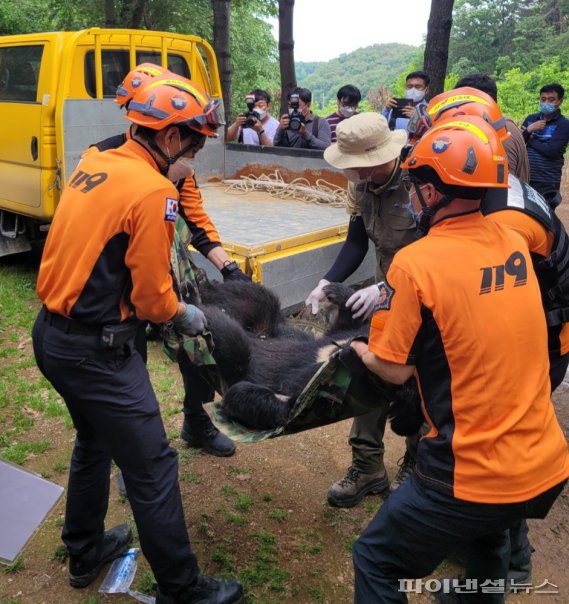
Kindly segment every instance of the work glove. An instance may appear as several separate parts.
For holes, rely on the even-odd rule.
[[[330,283],[327,279],[321,279],[315,289],[314,288],[305,301],[305,306],[311,306],[311,314],[317,314],[319,307],[319,303],[325,296],[324,287]]]
[[[206,318],[203,312],[195,306],[190,304],[186,304],[186,311],[181,317],[173,319],[174,328],[178,333],[190,336],[193,336],[203,332],[207,324]]]
[[[368,318],[374,307],[379,302],[379,289],[377,285],[373,284],[354,293],[346,302],[346,307],[351,310],[353,319]]]

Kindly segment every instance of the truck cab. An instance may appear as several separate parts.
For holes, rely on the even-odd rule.
[[[199,37],[159,32],[93,28],[75,32],[51,32],[0,37],[0,113],[4,132],[0,141],[0,256],[30,248],[29,238],[37,238],[53,217],[64,184],[77,164],[81,154],[89,145],[125,130],[128,124],[114,100],[117,86],[132,68],[142,62],[156,63],[197,82],[214,98],[222,98],[216,60],[211,46]]]
[[[74,32],[51,32],[0,37],[0,118],[4,133],[0,140],[0,256],[30,250],[32,241],[45,239],[63,188],[84,152],[90,145],[125,131],[129,124],[115,100],[116,89],[130,70],[142,62],[159,64],[200,84],[213,99],[223,100],[215,53],[208,42],[196,36],[137,30],[92,28]],[[254,280],[270,287],[279,295],[284,309],[297,307],[331,265],[346,237],[348,218],[344,208],[305,204],[297,199],[255,191],[241,195],[229,194],[227,182],[278,173],[286,183],[300,179],[310,187],[322,181],[345,187],[345,176],[324,161],[323,151],[252,146],[224,142],[224,126],[216,139],[209,139],[196,158],[196,175],[206,209],[218,228],[225,249]],[[365,261],[349,282],[360,282],[373,276],[375,261],[371,250]],[[212,265],[195,252],[194,258],[214,278],[221,278]]]

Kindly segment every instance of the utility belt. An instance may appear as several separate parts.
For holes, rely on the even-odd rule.
[[[94,336],[98,336],[101,346],[105,348],[117,348],[133,340],[141,322],[136,319],[129,319],[117,324],[111,324],[99,326],[86,324],[51,312],[44,307],[45,319],[50,325],[63,332],[72,334]]]

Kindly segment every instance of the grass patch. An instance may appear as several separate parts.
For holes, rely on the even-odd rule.
[[[311,599],[315,602],[323,604],[324,602],[324,594],[322,590],[321,589],[314,586],[307,586],[307,592]]]
[[[215,534],[210,524],[210,520],[208,516],[204,514],[202,514],[197,528],[197,532],[199,536],[205,539],[209,540],[213,539]]]
[[[247,468],[239,468],[231,466],[227,469],[226,473],[228,477],[241,479],[250,477],[251,473],[251,470]]]
[[[222,493],[226,495],[237,495],[238,491],[233,487],[228,485],[222,485],[221,490]]]
[[[240,494],[234,504],[234,508],[240,512],[245,513],[249,511],[253,505],[253,500],[251,496],[246,494]]]
[[[231,512],[226,512],[225,517],[228,522],[242,526],[248,524],[248,520],[242,516],[238,514]]]
[[[190,471],[182,473],[181,477],[184,482],[187,482],[193,484],[201,484],[202,480],[200,476],[196,473]]]
[[[284,510],[280,509],[276,508],[278,509],[271,510],[269,513],[269,518],[270,518],[279,522],[283,522],[286,520],[288,516],[288,512]]]
[[[356,535],[344,540],[343,544],[344,548],[347,552],[351,554],[353,550],[353,547],[358,538],[358,536]]]
[[[231,574],[235,572],[235,562],[233,558],[230,553],[229,553],[225,544],[221,544],[214,548],[212,552],[211,557],[212,561],[216,563],[222,571],[226,573]]]
[[[196,448],[186,447],[186,448],[178,450],[179,463],[182,464],[188,463],[192,460],[199,458],[202,454],[200,449]]]
[[[53,554],[52,556],[52,560],[62,563],[62,564],[66,562],[68,558],[68,551],[66,547],[64,546],[60,546],[55,549]]]
[[[383,501],[379,500],[381,501],[368,501],[364,503],[363,508],[367,513],[374,514],[381,508]]]
[[[4,572],[8,574],[14,574],[23,570],[25,566],[24,560],[22,556],[18,556],[13,563],[8,565],[4,567]]]
[[[261,531],[252,535],[256,545],[255,561],[243,569],[240,574],[240,578],[248,589],[261,586],[273,592],[280,593],[284,592],[285,588],[285,581],[290,577],[290,573],[282,568],[279,562],[276,538],[270,531]]]
[[[154,576],[151,571],[145,571],[141,577],[138,583],[138,590],[143,593],[148,594],[152,594],[156,589],[156,581]]]
[[[4,448],[0,453],[0,458],[18,465],[23,465],[29,456],[42,454],[50,448],[50,442],[46,439],[35,442],[23,442],[10,445]]]

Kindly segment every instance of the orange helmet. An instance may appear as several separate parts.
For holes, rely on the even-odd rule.
[[[115,100],[121,107],[125,106],[133,97],[135,92],[155,77],[163,76],[169,74],[169,70],[161,66],[150,63],[142,63],[129,72],[121,83],[117,88]]]
[[[491,96],[477,89],[469,87],[462,87],[439,94],[430,101],[425,110],[428,121],[432,127],[441,120],[445,120],[452,117],[460,119],[464,116],[476,116],[482,118],[494,128],[501,142],[509,137],[504,116],[496,102]]]
[[[184,126],[210,137],[217,137],[216,131],[220,124],[218,112],[219,100],[213,100],[195,83],[183,77],[172,74],[154,78],[147,84],[136,91],[128,106],[126,118],[136,124],[156,130],[161,130],[171,125]]]
[[[482,117],[469,115],[439,120],[414,146],[409,153],[401,168],[408,169],[412,179],[413,171],[425,167],[433,169],[442,182],[450,186],[481,188],[508,188],[508,164],[505,151],[497,133]]]

